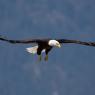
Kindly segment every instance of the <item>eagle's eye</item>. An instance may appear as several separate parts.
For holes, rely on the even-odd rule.
[[[58,44],[60,43],[56,43],[56,46],[60,45]]]

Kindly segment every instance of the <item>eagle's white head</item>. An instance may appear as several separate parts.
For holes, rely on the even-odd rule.
[[[61,47],[60,43],[56,40],[49,40],[48,45],[51,46],[59,47],[60,48]]]

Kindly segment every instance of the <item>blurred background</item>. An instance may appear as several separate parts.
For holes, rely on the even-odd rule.
[[[64,44],[61,49],[54,48],[50,53],[48,62],[43,61],[39,63],[37,63],[37,55],[34,55],[27,53],[25,48],[32,46],[31,44],[29,45],[15,45],[0,41],[0,95],[95,95],[95,47],[84,46],[80,45],[72,44]],[[18,39],[39,38],[61,38],[74,39],[84,41],[95,41],[95,0],[0,0],[0,35],[2,35],[6,36],[10,39]]]

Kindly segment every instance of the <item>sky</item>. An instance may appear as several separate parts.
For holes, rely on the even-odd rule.
[[[18,44],[14,45],[4,42],[0,41],[0,95],[95,95],[95,47],[84,46],[75,44],[64,44],[63,43],[62,48],[58,49],[59,48],[54,48],[49,54],[49,59],[46,63],[43,59],[39,64],[37,61],[37,55],[33,55],[26,52],[26,48],[34,45],[29,44],[31,45],[22,45]],[[12,39],[16,39],[49,38],[59,38],[74,39],[84,41],[95,41],[95,0],[0,0],[0,35],[7,36],[7,38]],[[43,56],[44,58],[44,53]]]

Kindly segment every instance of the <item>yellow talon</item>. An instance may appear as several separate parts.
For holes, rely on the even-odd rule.
[[[48,61],[48,55],[46,55],[44,59],[46,61]]]
[[[38,55],[38,60],[41,61],[42,60],[42,56],[40,55]]]

